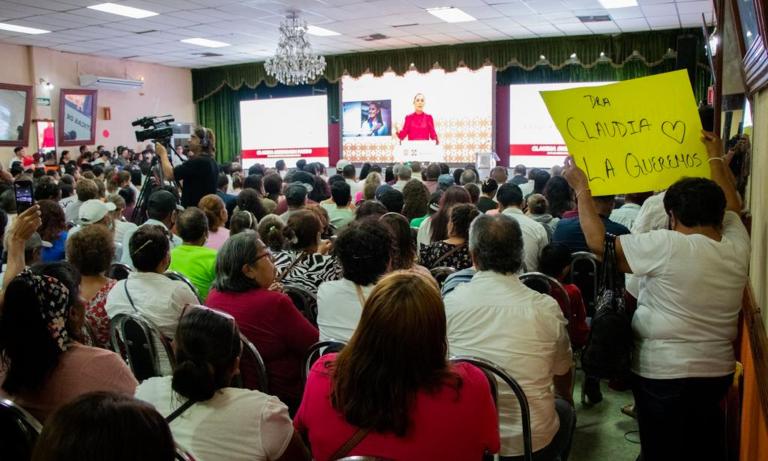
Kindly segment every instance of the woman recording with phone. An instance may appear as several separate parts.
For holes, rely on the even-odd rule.
[[[174,179],[181,184],[182,190],[181,201],[183,207],[196,206],[203,197],[210,194],[216,194],[219,170],[218,165],[214,158],[215,148],[215,137],[211,129],[203,127],[196,127],[190,137],[188,144],[191,156],[189,160],[175,167],[170,164],[168,153],[163,145],[156,143],[155,149],[162,165],[163,173],[167,179]]]

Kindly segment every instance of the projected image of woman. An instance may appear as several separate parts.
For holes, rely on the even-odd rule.
[[[414,98],[413,102],[414,108],[414,112],[405,117],[405,122],[403,127],[396,126],[396,135],[402,141],[403,139],[414,140],[434,140],[436,144],[440,144],[434,126],[434,122],[432,116],[424,112],[425,101],[425,97],[422,93],[417,93]]]
[[[375,102],[370,102],[368,105],[368,113],[367,117],[364,117],[361,126],[361,130],[362,136],[380,136],[388,134],[386,123],[384,121],[379,103]]]

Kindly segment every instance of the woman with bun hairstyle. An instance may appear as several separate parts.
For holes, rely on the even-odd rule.
[[[221,198],[215,194],[210,194],[205,196],[199,201],[198,206],[205,214],[208,222],[208,237],[205,246],[216,250],[220,248],[230,235],[230,230],[225,227],[229,217],[225,204]]]
[[[153,405],[168,420],[176,443],[188,450],[195,458],[208,461],[295,460],[308,460],[306,451],[299,437],[295,436],[287,408],[278,398],[253,390],[230,387],[233,377],[238,374],[242,349],[239,329],[234,318],[227,314],[201,307],[187,307],[180,319],[174,342],[177,363],[171,376],[154,377],[145,381],[137,388],[136,397]]]

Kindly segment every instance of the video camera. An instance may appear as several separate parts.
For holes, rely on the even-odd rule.
[[[153,140],[164,145],[168,144],[173,134],[173,129],[171,124],[175,119],[170,115],[162,116],[147,116],[139,119],[132,122],[132,126],[140,126],[144,129],[135,132],[137,142],[143,142],[147,140]]]

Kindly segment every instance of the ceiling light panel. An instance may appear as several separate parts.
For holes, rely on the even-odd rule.
[[[194,45],[211,48],[218,48],[230,46],[230,44],[223,42],[201,38],[190,38],[188,39],[184,39],[180,40],[181,42]]]
[[[158,13],[147,10],[111,3],[104,3],[100,4],[89,6],[87,8],[98,11],[136,19],[140,19],[158,15]]]
[[[41,29],[23,26],[16,25],[7,23],[0,23],[0,30],[17,33],[32,34],[34,35],[50,33],[50,31],[48,30]]]
[[[307,29],[307,33],[311,35],[324,37],[329,36],[337,36],[341,35],[340,33],[327,29],[313,25],[309,25]]]
[[[463,22],[476,21],[476,19],[460,9],[453,7],[439,7],[437,8],[428,8],[426,11],[444,21],[450,23],[458,23]]]
[[[621,8],[634,7],[638,6],[637,0],[599,0],[600,4],[607,9],[612,9]]]

